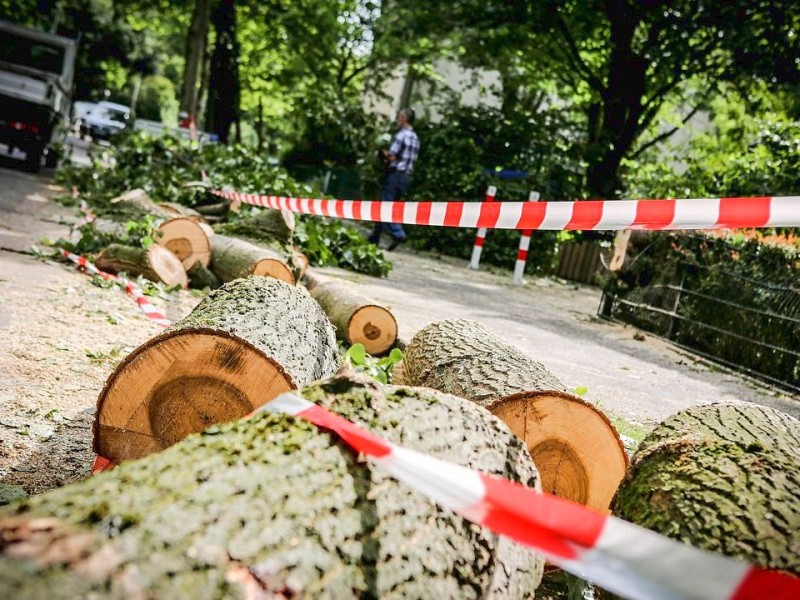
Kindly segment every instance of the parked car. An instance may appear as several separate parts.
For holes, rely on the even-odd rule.
[[[115,134],[119,133],[129,125],[130,117],[130,107],[123,105],[105,101],[100,101],[85,117],[81,126],[81,134],[90,136],[93,140],[108,140]]]
[[[89,113],[96,107],[97,103],[85,101],[75,101],[72,106],[72,112],[71,127],[75,132],[79,132],[82,125]]]
[[[0,21],[0,142],[8,145],[9,149],[18,148],[26,153],[26,162],[31,170],[38,171],[44,153],[48,167],[54,167],[58,159],[56,148],[66,131],[70,114],[71,94],[77,45],[76,40]]]

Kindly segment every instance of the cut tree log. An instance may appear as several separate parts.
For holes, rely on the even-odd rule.
[[[591,404],[567,393],[564,385],[540,363],[526,355],[478,322],[458,319],[431,324],[417,333],[406,347],[401,367],[394,372],[393,383],[428,387],[463,397],[480,405],[499,417],[525,442],[541,475],[544,490],[606,512],[627,466],[627,456],[617,431],[604,414]]]
[[[195,209],[198,213],[202,215],[217,216],[221,216],[225,215],[228,211],[230,203],[226,201],[214,204],[198,205]]]
[[[373,355],[382,355],[392,348],[397,337],[397,322],[389,309],[374,303],[360,294],[352,285],[324,277],[318,273],[306,272],[306,286],[312,296],[322,307],[335,327],[339,338],[351,345],[358,343],[363,344],[367,352]]]
[[[185,318],[135,350],[122,361],[108,379],[98,399],[94,430],[94,446],[96,453],[114,462],[141,457],[176,443],[190,433],[202,430],[212,424],[239,418],[283,392],[331,375],[337,370],[339,361],[334,330],[324,313],[306,291],[272,278],[251,277],[234,281],[212,292]]]
[[[248,218],[215,226],[213,231],[223,235],[237,237],[255,243],[265,245],[277,245],[282,251],[290,248],[293,242],[295,223],[293,212],[269,209],[265,209]]]
[[[110,200],[111,205],[117,205],[125,212],[129,213],[148,214],[160,219],[171,219],[174,215],[174,211],[161,207],[151,200],[149,196],[144,189],[138,188],[128,191]]]
[[[166,248],[155,244],[146,249],[118,244],[110,244],[96,259],[95,264],[100,269],[114,274],[123,273],[135,277],[140,275],[152,281],[161,282],[169,286],[179,285],[185,289],[188,284],[188,279],[184,268],[180,260]]]
[[[209,239],[214,234],[210,226],[190,217],[178,217],[169,219],[158,226],[155,236],[156,243],[168,249],[180,259],[185,269],[190,269],[198,260],[205,268],[210,264],[211,256],[211,243]]]
[[[622,518],[686,543],[717,553],[739,558],[760,566],[800,574],[800,421],[774,409],[744,403],[740,404],[716,404],[694,407],[671,416],[653,430],[640,445],[613,504],[613,512]]]
[[[295,281],[291,268],[286,264],[285,255],[264,246],[256,245],[240,239],[216,234],[213,239],[210,269],[221,281],[226,282],[250,275],[258,275],[277,278],[293,285]]]
[[[178,203],[172,202],[160,202],[156,205],[164,210],[169,212],[174,217],[200,217],[202,220],[202,216],[196,210]]]
[[[7,598],[146,598],[409,598],[510,599],[532,597],[542,573],[542,559],[522,547],[466,521],[360,459],[336,437],[298,419],[261,413],[250,419],[215,427],[162,452],[78,483],[25,500],[0,511],[0,596]],[[463,400],[429,390],[394,388],[340,378],[306,388],[303,395],[347,418],[369,424],[371,431],[419,451],[536,487],[536,471],[526,450],[499,420]]]

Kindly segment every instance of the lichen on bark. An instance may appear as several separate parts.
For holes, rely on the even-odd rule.
[[[621,485],[613,505],[613,512],[623,518],[668,536],[707,550],[739,558],[761,566],[800,574],[800,421],[773,409],[741,403],[704,405],[680,412],[664,421],[642,442]]]
[[[301,598],[400,598],[413,597],[504,598],[532,596],[541,576],[542,561],[534,554],[452,514],[364,462],[333,435],[291,417],[260,414],[254,418],[211,428],[166,450],[80,483],[23,501],[0,512],[0,597],[66,599],[94,595],[109,598],[244,598],[246,589]],[[534,486],[538,476],[527,452],[498,419],[460,399],[428,390],[381,388],[376,384],[339,378],[304,389],[305,396],[397,443]]]

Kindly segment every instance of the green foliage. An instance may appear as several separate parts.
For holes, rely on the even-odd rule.
[[[208,174],[210,185],[215,188],[229,187],[238,191],[255,192],[268,191],[273,194],[297,196],[311,194],[311,189],[295,182],[284,171],[263,155],[241,146],[228,146],[211,143],[203,144],[167,137],[155,138],[144,132],[134,131],[120,135],[112,148],[95,147],[90,150],[92,165],[86,168],[66,164],[57,174],[57,181],[67,187],[76,186],[81,194],[99,214],[115,210],[109,200],[133,188],[143,188],[155,202],[177,202],[191,206],[213,200],[204,198],[204,193],[185,187],[186,183],[200,179],[202,170]]]
[[[303,216],[299,220],[295,233],[298,242],[313,266],[336,266],[377,277],[386,277],[392,269],[392,263],[386,259],[383,251],[367,241],[356,229],[339,220],[310,216]]]
[[[120,237],[116,232],[107,231],[105,232],[97,230],[94,222],[83,224],[76,230],[79,235],[74,239],[67,239],[61,238],[52,245],[62,248],[79,255],[90,256],[98,252],[112,243],[117,243],[129,246],[147,248],[153,244],[157,224],[152,216],[147,215],[140,221],[126,221],[125,226],[125,235]]]
[[[707,132],[697,135],[686,145],[672,150],[671,160],[665,160],[654,153],[639,161],[627,161],[626,166],[632,194],[650,197],[774,196],[795,194],[800,186],[800,121],[793,120],[784,113],[771,107],[757,115],[751,114],[745,100],[733,95],[714,102],[712,128]]]
[[[363,373],[384,384],[390,384],[392,381],[392,370],[396,364],[403,360],[403,352],[397,348],[392,349],[389,355],[379,359],[367,353],[363,344],[358,343],[350,347],[344,354],[344,359],[359,373]]]
[[[156,75],[143,78],[136,106],[136,117],[162,122],[173,126],[177,125],[178,109],[175,87],[170,80],[162,76]]]

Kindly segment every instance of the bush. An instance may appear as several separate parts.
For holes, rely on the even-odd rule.
[[[155,75],[143,78],[135,110],[137,117],[161,122],[173,126],[177,125],[179,105],[174,86],[170,80],[162,76]]]

